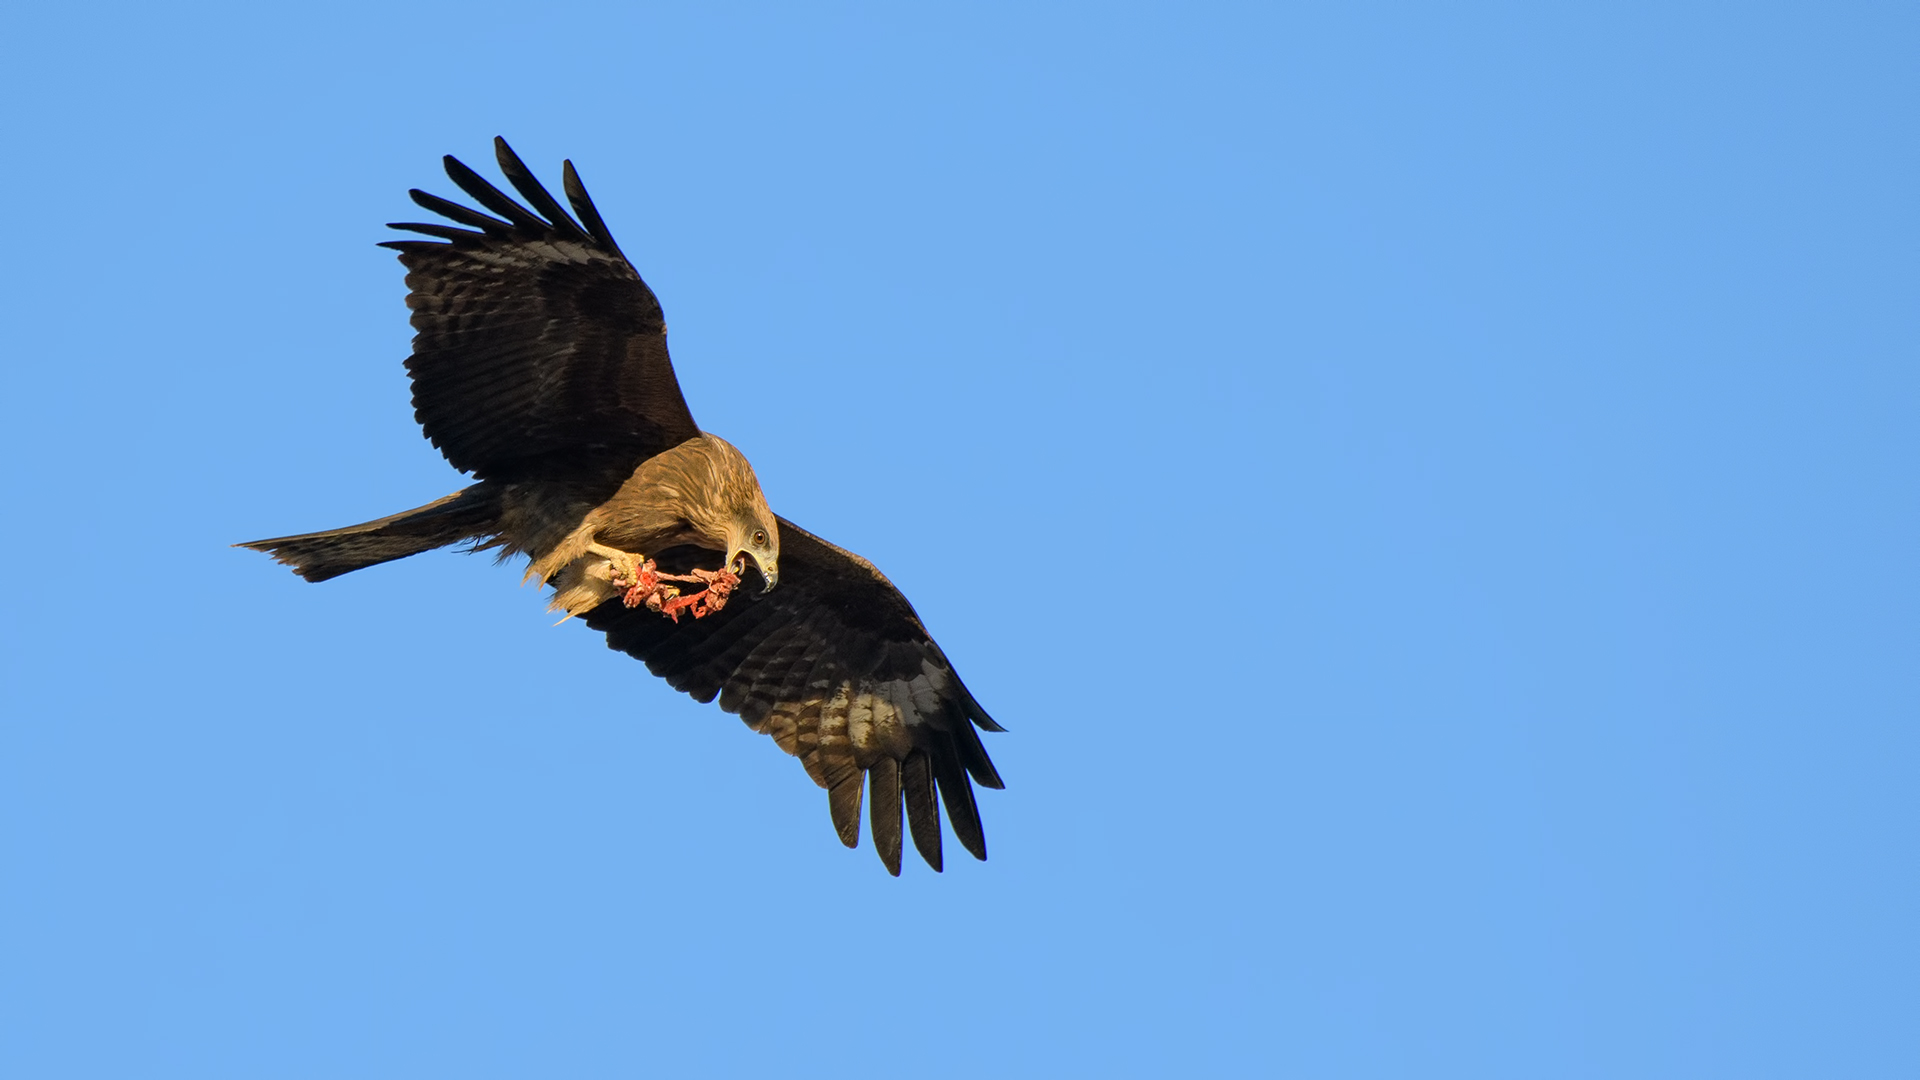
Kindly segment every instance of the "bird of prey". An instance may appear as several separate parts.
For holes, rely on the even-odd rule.
[[[745,456],[694,422],[670,363],[662,307],[615,242],[569,160],[562,169],[571,216],[501,139],[494,140],[499,167],[525,206],[449,155],[444,160],[448,176],[486,212],[413,189],[412,200],[453,223],[397,223],[390,227],[430,237],[388,242],[405,266],[415,343],[407,362],[416,417],[426,436],[474,484],[419,508],[353,526],[247,543],[314,581],[460,542],[530,559],[526,576],[554,588],[553,607],[580,618],[675,689],[739,715],[751,729],[768,734],[826,791],[833,825],[847,847],[858,846],[863,794],[875,848],[891,874],[900,874],[903,827],[932,869],[942,869],[940,804],[958,841],[979,860],[987,856],[972,784],[1003,788],[976,730],[1001,731],[968,690],[905,598],[873,564],[772,513]]]

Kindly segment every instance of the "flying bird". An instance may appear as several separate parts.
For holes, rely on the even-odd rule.
[[[749,462],[733,445],[697,427],[672,370],[661,305],[613,239],[569,160],[562,168],[570,215],[501,139],[494,140],[498,165],[523,205],[450,155],[443,160],[449,176],[482,210],[412,189],[413,201],[453,223],[396,223],[389,227],[429,237],[387,242],[405,267],[414,343],[407,362],[416,417],[430,442],[475,483],[425,506],[357,525],[236,545],[264,551],[314,582],[452,544],[528,557],[527,577],[553,588],[552,608],[578,617],[675,689],[734,713],[798,760],[827,794],[831,820],[843,844],[858,846],[863,796],[875,848],[891,874],[901,871],[903,826],[930,867],[942,869],[940,806],[961,846],[982,861],[987,853],[972,786],[1004,787],[977,733],[1001,730],[967,689],[906,599],[873,564],[772,513]]]

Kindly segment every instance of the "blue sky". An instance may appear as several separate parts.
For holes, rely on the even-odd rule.
[[[27,1077],[811,1076],[1908,1077],[1920,1070],[1920,882],[1915,873],[1919,612],[1916,13],[1907,5],[1245,5],[689,6],[421,4],[271,10],[254,5],[48,5],[8,12],[0,39],[5,206],[7,601],[0,796],[0,1074]],[[447,192],[441,153],[484,167],[499,133],[550,183],[568,156],[667,310],[678,373],[697,419],[750,455],[776,510],[877,562],[903,588],[1006,734],[987,739],[1009,788],[981,796],[992,860],[889,878],[869,848],[845,852],[801,767],[729,716],[675,694],[487,560],[440,552],[312,586],[231,542],[358,521],[422,503],[461,484],[413,425],[402,364],[411,336],[383,221],[417,218],[407,187]]]

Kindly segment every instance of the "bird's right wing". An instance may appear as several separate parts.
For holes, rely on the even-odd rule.
[[[657,613],[611,600],[584,616],[590,626],[607,634],[608,645],[644,661],[651,672],[703,703],[714,699],[799,759],[813,780],[827,790],[834,827],[847,847],[857,846],[864,791],[876,850],[892,874],[901,873],[902,807],[915,847],[935,870],[942,868],[940,804],[944,803],[953,832],[971,854],[984,860],[986,845],[970,781],[996,790],[1004,786],[975,729],[1002,731],[974,699],[902,594],[870,563],[780,518],[780,584],[763,595],[754,571],[721,610],[698,620],[671,621]]]
[[[481,478],[622,481],[641,461],[698,434],[669,360],[663,314],[655,296],[616,245],[569,161],[563,168],[564,189],[578,221],[543,188],[502,138],[494,145],[501,171],[533,209],[517,203],[450,155],[444,159],[448,175],[490,215],[414,189],[413,200],[458,225],[402,223],[391,226],[437,238],[388,242],[406,267],[415,338],[409,361],[416,415],[425,433],[455,467]]]

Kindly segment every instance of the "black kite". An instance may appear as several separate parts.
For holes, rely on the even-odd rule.
[[[864,789],[875,846],[891,874],[901,872],[902,806],[914,844],[935,871],[942,867],[939,802],[963,847],[982,860],[986,849],[970,782],[1003,787],[975,729],[1002,731],[970,694],[903,595],[870,563],[771,513],[747,459],[730,444],[697,428],[677,384],[658,300],[617,246],[568,161],[563,186],[577,221],[539,183],[503,140],[495,139],[499,168],[532,209],[511,199],[450,155],[445,170],[488,214],[413,189],[413,201],[455,223],[392,225],[437,239],[388,242],[404,264],[416,337],[408,362],[416,416],[429,440],[477,483],[417,509],[355,526],[241,545],[267,552],[312,582],[458,542],[529,557],[528,577],[555,587],[553,606],[583,620],[676,689],[734,713],[797,758],[827,794],[834,827],[847,847],[857,846]],[[704,583],[707,589],[684,595],[670,582]]]

